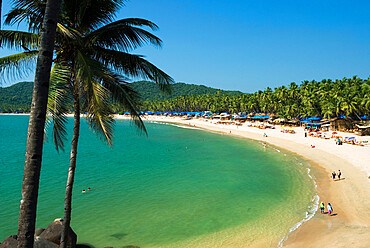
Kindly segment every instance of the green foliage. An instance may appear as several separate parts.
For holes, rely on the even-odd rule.
[[[305,81],[298,85],[292,82],[288,87],[284,86],[278,87],[273,90],[270,88],[250,94],[243,94],[239,92],[234,92],[222,91],[203,86],[190,85],[182,83],[173,84],[172,96],[162,93],[156,88],[154,84],[146,81],[131,83],[132,88],[141,93],[142,105],[139,109],[153,111],[204,111],[209,110],[213,112],[222,112],[224,111],[233,113],[242,112],[261,112],[274,113],[282,117],[288,118],[312,116],[332,117],[342,115],[350,116],[355,119],[363,115],[370,116],[370,79],[367,80],[354,77],[339,80]],[[115,112],[119,112],[124,109],[119,105],[113,103],[113,108]],[[0,100],[0,106],[4,106],[4,101]],[[31,89],[29,89],[29,103],[30,101]],[[20,89],[13,92],[21,93]],[[9,105],[10,96],[6,102]],[[19,107],[15,110],[25,110]],[[207,93],[202,93],[205,88]],[[27,95],[27,93],[22,93],[22,95]],[[14,95],[18,100],[18,95]]]
[[[142,101],[149,100],[164,100],[180,96],[200,95],[203,94],[216,94],[218,90],[223,94],[227,94],[232,95],[243,94],[239,91],[225,91],[212,88],[202,85],[198,85],[182,83],[176,83],[171,85],[172,95],[161,92],[157,85],[152,82],[146,81],[139,81],[137,82],[133,82],[130,86],[139,93]]]
[[[21,111],[28,112],[30,111],[32,96],[33,82],[21,82],[5,88],[0,87],[0,111],[7,112]]]
[[[163,100],[147,100],[143,102],[143,109],[153,111],[197,111],[228,112],[233,113],[242,112],[246,113],[255,112],[260,112],[273,113],[285,118],[289,118],[313,116],[331,117],[342,115],[349,116],[356,119],[363,115],[369,116],[370,112],[370,79],[364,80],[355,76],[352,78],[332,81],[324,79],[320,82],[312,81],[305,81],[299,86],[292,82],[288,87],[284,86],[278,87],[273,90],[269,88],[263,91],[259,91],[252,94],[245,94],[233,95],[216,93],[216,94],[181,96],[174,98]]]

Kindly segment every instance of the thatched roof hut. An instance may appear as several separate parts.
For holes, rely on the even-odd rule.
[[[352,129],[353,127],[352,123],[352,119],[348,118],[341,118],[338,117],[330,119],[330,130],[333,131],[345,131],[349,129]]]
[[[356,124],[356,126],[358,129],[358,135],[364,136],[369,135],[370,135],[370,125],[364,126],[363,126]]]

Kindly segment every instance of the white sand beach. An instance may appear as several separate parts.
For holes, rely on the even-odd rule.
[[[370,145],[360,146],[347,144],[336,145],[334,139],[324,139],[313,137],[305,137],[303,128],[294,128],[296,134],[282,133],[279,125],[274,129],[259,129],[255,127],[249,127],[245,124],[241,126],[233,125],[216,124],[211,121],[197,120],[199,119],[186,120],[176,117],[147,116],[143,118],[154,121],[169,122],[193,126],[212,131],[262,141],[268,144],[266,150],[271,145],[285,149],[298,155],[309,161],[314,168],[313,172],[318,186],[317,190],[321,201],[332,204],[334,211],[334,215],[321,214],[319,210],[312,219],[304,223],[297,229],[290,233],[286,240],[282,243],[283,247],[369,247],[370,241],[370,177]],[[342,179],[333,181],[331,177],[331,171],[342,171]],[[357,140],[370,140],[369,136],[363,137],[345,133],[339,133],[342,137],[355,136]],[[115,118],[127,118],[122,115]],[[316,148],[311,148],[312,144]]]

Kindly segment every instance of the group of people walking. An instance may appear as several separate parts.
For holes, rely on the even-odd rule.
[[[338,181],[339,179],[340,181],[342,173],[339,169],[337,174],[334,170],[332,173],[332,178],[334,181],[337,175],[338,179]],[[333,208],[331,204],[332,203],[328,203],[327,206],[327,211],[329,212],[327,212],[330,216],[333,212]],[[320,205],[321,214],[324,214],[325,212],[325,205],[322,201]]]
[[[332,208],[331,203],[328,203],[327,208],[329,216],[330,215],[333,213],[333,206]],[[325,213],[325,204],[322,202],[321,201],[320,208],[322,214]]]

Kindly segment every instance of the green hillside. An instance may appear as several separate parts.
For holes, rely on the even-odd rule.
[[[131,87],[141,94],[141,100],[164,100],[180,96],[185,96],[207,94],[214,94],[219,91],[223,94],[235,95],[243,93],[237,91],[225,91],[212,88],[201,85],[188,84],[184,83],[176,83],[172,85],[172,95],[168,95],[161,92],[156,84],[152,82],[143,81],[131,83]],[[11,112],[20,110],[28,112],[30,111],[30,106],[32,98],[32,90],[33,82],[22,82],[13,85],[9,87],[0,88],[0,111],[7,112]]]
[[[227,91],[216,89],[202,85],[198,85],[182,83],[178,83],[172,84],[172,94],[168,95],[160,91],[158,87],[155,83],[146,81],[139,81],[131,84],[131,87],[140,93],[142,100],[163,100],[180,96],[198,95],[205,94],[214,94],[218,91],[221,91],[221,94],[227,94],[232,95],[243,94],[239,91]]]
[[[7,112],[11,112],[20,110],[28,112],[30,111],[30,107],[32,99],[32,96],[33,82],[21,82],[8,87],[0,87],[0,111]]]

